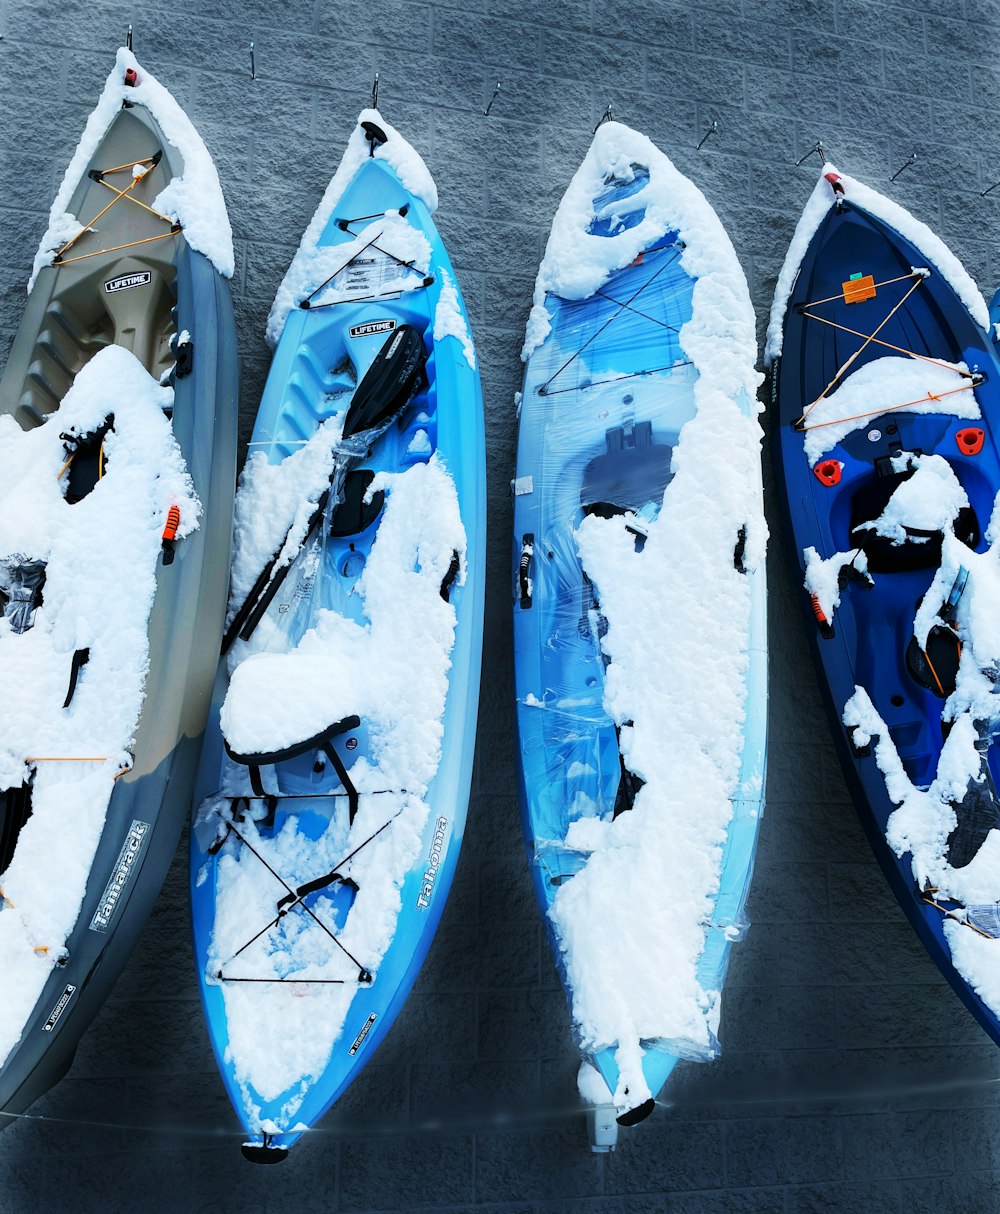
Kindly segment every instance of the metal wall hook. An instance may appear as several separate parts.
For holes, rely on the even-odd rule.
[[[710,127],[706,131],[699,143],[697,145],[696,150],[700,150],[709,138],[719,130],[718,120],[712,119]]]
[[[909,167],[916,162],[917,154],[915,149],[911,154],[909,159],[889,178],[890,182],[894,182],[898,176],[902,174]]]
[[[250,76],[251,80],[256,80],[255,51],[255,46],[254,41],[251,40],[249,44],[250,68]]]
[[[483,112],[483,116],[489,116],[491,110],[494,102],[501,90],[501,83],[498,81],[488,102],[486,107]]]
[[[131,52],[133,48],[133,27],[132,23],[129,23],[127,28],[126,41],[126,48]]]
[[[612,105],[611,101],[608,101],[605,111],[598,123],[594,129],[594,134],[598,130],[600,126],[609,121],[613,121]]]
[[[376,71],[372,87],[371,96],[371,108],[376,109],[378,108],[378,97],[380,77],[380,73]]]
[[[796,167],[801,166],[808,158],[814,154],[818,154],[820,158],[821,164],[825,165],[828,162],[822,141],[817,141],[817,143],[804,155],[796,162]]]

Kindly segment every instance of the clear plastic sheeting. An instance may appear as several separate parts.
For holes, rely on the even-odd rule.
[[[531,539],[515,537],[523,552],[526,543],[532,550],[525,576],[519,576],[518,598],[527,579],[538,630],[544,637],[537,696],[521,701],[524,762],[544,768],[535,805],[539,861],[559,874],[581,868],[586,853],[567,847],[563,841],[570,824],[581,818],[603,818],[612,815],[622,773],[616,724],[603,703],[606,660],[600,644],[608,629],[595,586],[581,567],[577,530],[587,515],[619,517],[625,529],[632,528],[634,550],[643,546],[642,522],[638,518],[636,492],[658,511],[681,426],[693,415],[692,386],[696,376],[676,337],[689,314],[677,300],[676,282],[687,277],[678,265],[680,251],[674,238],[616,280],[617,298],[626,298],[654,275],[660,286],[655,300],[671,309],[663,328],[664,365],[673,369],[667,381],[628,369],[645,365],[650,321],[636,311],[619,316],[603,341],[594,334],[622,309],[609,298],[606,302],[548,300],[560,341],[549,341],[533,359],[531,371],[541,382],[523,397],[522,427],[544,433],[544,455],[539,485],[541,526]],[[607,374],[594,370],[594,362],[603,360],[610,345],[619,368]],[[642,492],[631,483],[632,464],[647,472]],[[587,408],[583,417],[575,406],[585,391]],[[636,445],[637,421],[639,433],[650,433],[645,445]],[[575,350],[589,342],[584,354],[566,365]],[[603,430],[602,448],[591,440]],[[626,497],[634,498],[632,510],[623,506]],[[642,307],[651,308],[647,287]]]
[[[718,1052],[719,995],[731,941],[740,938],[763,790],[764,728],[764,546],[752,315],[742,274],[712,208],[648,141],[616,123],[603,126],[559,209],[539,278],[525,349],[530,356],[522,399],[515,499],[515,644],[525,820],[536,888],[548,916],[582,1051],[593,1060],[619,1109],[635,1109],[657,1091],[677,1057],[708,1060]]]

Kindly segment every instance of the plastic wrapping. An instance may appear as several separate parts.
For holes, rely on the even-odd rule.
[[[658,1090],[678,1057],[706,1060],[718,1053],[719,994],[732,941],[740,937],[763,797],[765,652],[759,433],[753,414],[752,318],[741,274],[716,217],[695,189],[641,135],[603,127],[560,209],[538,281],[584,297],[537,292],[525,348],[530,357],[521,401],[513,544],[515,648],[524,819],[532,871],[570,1000],[579,1044],[603,1075],[619,1108],[633,1109]],[[655,230],[667,207],[669,185],[684,225]],[[582,191],[590,189],[592,219],[584,219]]]
[[[658,250],[615,278],[615,298],[626,299],[655,274],[657,291],[643,290],[642,309],[653,321],[608,299],[567,301],[550,296],[554,335],[534,356],[522,403],[522,433],[534,436],[535,452],[522,448],[518,458],[534,467],[532,496],[520,496],[534,529],[516,534],[518,578],[515,594],[522,610],[534,611],[533,627],[543,639],[535,674],[542,696],[525,695],[518,706],[523,762],[536,792],[533,805],[539,863],[556,873],[580,867],[562,841],[571,822],[583,817],[612,815],[622,773],[616,728],[603,703],[606,660],[599,643],[607,627],[594,586],[580,563],[576,531],[585,514],[621,509],[628,497],[635,508],[621,515],[634,530],[637,550],[643,539],[636,510],[661,504],[671,455],[681,427],[693,414],[692,389],[696,374],[677,341],[680,328],[690,316],[690,279],[679,266],[678,237],[671,233]],[[662,325],[663,367],[674,367],[667,378],[646,373],[650,326]],[[660,457],[641,492],[629,482],[632,463],[650,464],[649,451]],[[595,372],[594,366],[608,360],[616,365],[613,373]],[[620,484],[612,484],[608,472],[621,471]],[[687,281],[687,295],[679,297],[678,284]]]

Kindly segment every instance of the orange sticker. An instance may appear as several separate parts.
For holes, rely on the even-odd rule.
[[[873,275],[865,276],[855,276],[842,283],[844,299],[847,304],[859,303],[877,296]]]

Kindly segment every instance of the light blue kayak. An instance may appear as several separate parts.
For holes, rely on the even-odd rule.
[[[710,1059],[717,1051],[718,1002],[732,942],[741,935],[763,799],[766,729],[765,581],[752,313],[741,271],[719,222],[702,197],[645,138],[614,122],[602,126],[556,217],[529,324],[514,490],[515,662],[523,821],[533,881],[566,990],[585,1063],[579,1087],[587,1103],[613,1105],[620,1125],[642,1120],[679,1058]],[[685,511],[718,543],[685,543]],[[709,647],[718,668],[701,675],[689,659],[698,646]],[[721,679],[730,694],[719,706],[719,737],[714,736],[713,680]],[[718,311],[717,337],[697,312],[699,302]],[[724,383],[712,366],[739,358],[739,370]],[[674,1004],[667,969],[689,995]],[[697,266],[707,267],[714,281],[700,285]],[[684,344],[692,330],[701,330],[700,346]],[[700,770],[691,755],[711,756]]]
[[[275,1162],[335,1102],[368,1061],[403,1005],[433,938],[457,862],[471,781],[481,660],[485,549],[484,439],[481,390],[465,312],[448,257],[430,215],[434,187],[413,150],[372,111],[366,112],[312,227],[316,247],[301,276],[294,263],[285,287],[291,303],[260,406],[236,517],[248,529],[275,504],[266,493],[294,463],[335,450],[330,476],[305,477],[301,515],[312,524],[289,561],[264,570],[250,594],[238,566],[251,541],[238,533],[227,655],[220,669],[199,779],[191,868],[196,957],[211,1040],[227,1089],[249,1136],[243,1154],[257,1162]]]

